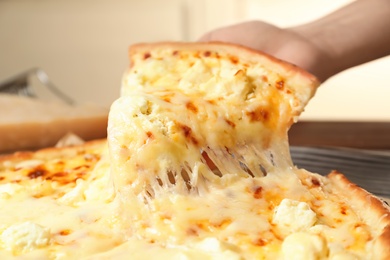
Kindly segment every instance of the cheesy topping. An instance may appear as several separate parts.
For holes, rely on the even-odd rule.
[[[37,248],[44,247],[50,243],[50,230],[35,223],[29,222],[24,222],[24,223],[12,225],[2,232],[1,239],[3,244],[5,248],[12,251],[23,252],[31,251]]]
[[[311,210],[309,205],[304,202],[296,201],[289,199],[283,199],[279,206],[275,208],[275,211],[273,221],[278,227],[288,234],[294,232],[307,230],[309,228],[314,225],[317,220],[316,214]]]
[[[282,250],[283,258],[287,260],[287,259],[296,260],[309,260],[326,259],[327,255],[327,249],[325,239],[320,236],[306,233],[302,232],[298,232],[290,235],[286,237],[284,241],[282,246]]]
[[[365,225],[351,207],[337,194],[333,194],[327,178],[297,169],[292,164],[288,148],[287,131],[308,97],[288,79],[297,75],[286,75],[247,58],[239,58],[226,51],[210,51],[178,50],[165,48],[132,54],[133,66],[123,79],[122,96],[111,107],[108,131],[108,149],[104,142],[91,146],[83,146],[65,149],[63,153],[39,152],[22,156],[18,159],[0,161],[0,258],[49,259],[135,259],[202,259],[363,259],[371,249],[372,228]]]
[[[292,121],[300,100],[288,80],[281,75],[259,64],[236,58],[222,51],[205,53],[185,50],[157,50],[135,53],[132,57],[133,65],[125,77],[121,92],[123,96],[112,104],[109,120],[108,135],[113,180],[117,195],[122,228],[129,236],[135,235],[165,245],[187,245],[210,237],[239,247],[244,258],[278,258],[285,239],[292,234],[284,246],[288,252],[295,233],[302,231],[308,232],[300,235],[308,241],[303,246],[310,258],[328,257],[328,245],[323,236],[309,229],[315,224],[321,224],[333,231],[335,226],[342,226],[327,219],[329,208],[319,205],[326,196],[315,193],[304,185],[290,159],[287,140],[287,131]],[[341,240],[332,237],[331,242],[341,243],[343,247],[353,247],[363,249],[350,231],[347,239]],[[348,215],[340,218],[342,224],[346,218],[357,217]]]

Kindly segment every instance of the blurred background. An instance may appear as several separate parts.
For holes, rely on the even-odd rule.
[[[282,27],[292,26],[312,21],[353,1],[349,0],[191,0],[47,0],[0,0],[0,82],[29,69],[38,67],[44,70],[59,89],[78,103],[92,102],[108,107],[118,96],[122,76],[128,65],[127,51],[129,45],[140,42],[163,41],[196,41],[203,33],[218,27],[248,20],[260,19]],[[390,58],[388,57],[345,71],[325,82],[302,116],[306,120],[375,121],[390,121]]]

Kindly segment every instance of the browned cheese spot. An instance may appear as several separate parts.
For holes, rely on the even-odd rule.
[[[151,54],[147,52],[144,54],[144,60],[145,60],[151,57]]]
[[[234,64],[237,64],[239,61],[239,59],[235,56],[229,56],[230,61]]]
[[[265,108],[260,106],[261,107],[257,107],[254,111],[248,111],[246,112],[247,116],[249,116],[251,122],[260,121],[267,121],[269,118],[270,117],[268,109]]]
[[[267,243],[267,241],[261,238],[259,238],[254,241],[254,245],[258,246],[262,247],[260,246],[265,246]]]
[[[205,57],[209,57],[211,54],[211,52],[209,51],[205,51],[204,54]]]
[[[186,108],[190,111],[196,114],[198,112],[198,108],[191,102],[187,102],[186,104]]]
[[[284,88],[284,81],[282,80],[280,80],[276,82],[276,85],[275,85],[278,90],[283,90]]]
[[[320,186],[320,182],[317,178],[313,177],[312,176],[311,181],[312,185],[315,187],[319,187]]]
[[[193,236],[198,236],[199,235],[198,231],[194,228],[188,228],[186,232],[188,234],[186,235]]]
[[[198,143],[197,139],[193,136],[192,130],[189,126],[182,124],[179,123],[178,125],[182,130],[184,132],[184,136],[190,141],[194,144],[197,145]]]
[[[216,103],[216,101],[214,100],[206,100],[206,102],[212,105],[215,105]]]
[[[365,226],[362,224],[364,223],[356,223],[354,226],[355,229],[358,228]]]
[[[343,205],[342,207],[341,205],[340,212],[342,215],[347,215],[347,208]]]
[[[48,172],[43,168],[39,167],[40,168],[33,169],[33,170],[29,172],[27,176],[31,179],[35,179],[43,176]]]
[[[75,174],[77,175],[76,176],[79,178],[81,178],[87,174],[86,172],[79,172]]]
[[[52,180],[53,176],[55,178],[61,178],[67,176],[68,174],[64,172],[56,172],[58,173],[54,173],[51,177]]]
[[[195,52],[193,53],[193,57],[197,58],[198,60],[200,58],[200,54],[198,50],[197,52]]]
[[[199,231],[200,230],[209,230],[210,225],[208,224],[206,225],[202,223],[197,223],[196,225]]]
[[[235,128],[236,124],[230,120],[229,119],[225,119],[226,123],[233,128]]]
[[[70,234],[71,232],[71,230],[67,229],[63,230],[62,230],[58,233],[62,236],[66,236]]]
[[[262,198],[262,187],[260,186],[258,187],[256,187],[254,191],[253,196],[255,199],[259,199]]]
[[[152,132],[148,131],[147,130],[146,134],[148,138],[153,139],[154,137]]]
[[[175,56],[178,54],[178,50],[175,50],[171,53]]]

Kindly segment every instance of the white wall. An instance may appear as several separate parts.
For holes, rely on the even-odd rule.
[[[225,25],[247,20],[260,19],[282,27],[291,26],[310,21],[326,14],[347,3],[352,0],[145,0],[55,0],[1,0],[0,5],[0,82],[8,77],[32,67],[41,67],[46,71],[53,82],[77,101],[82,102],[92,101],[107,106],[118,96],[121,77],[128,64],[127,51],[129,45],[136,42],[170,40],[196,40],[206,31]],[[307,108],[302,118],[314,120],[328,119],[335,120],[390,120],[390,58],[388,57],[341,73],[325,82]]]
[[[32,67],[41,67],[48,75],[53,82],[77,101],[82,102],[90,101],[100,103],[108,107],[118,95],[121,78],[128,64],[127,51],[130,44],[138,42],[165,40],[181,40],[183,30],[181,0],[116,0],[110,1],[98,0],[3,0],[0,3],[0,82],[8,77]]]

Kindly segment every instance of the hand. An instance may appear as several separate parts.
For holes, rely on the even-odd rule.
[[[297,32],[292,29],[282,29],[267,23],[259,21],[252,21],[222,28],[212,31],[201,37],[200,41],[217,41],[233,43],[249,47],[253,49],[262,51],[278,58],[294,64],[314,74],[321,80],[327,79],[332,73],[328,72],[324,65],[329,63],[330,59],[329,55]]]
[[[215,30],[203,36],[200,41],[221,41],[239,44],[265,52],[278,58],[294,64],[314,74],[322,81],[342,71],[357,65],[383,57],[390,54],[390,0],[356,0],[350,4],[318,20],[292,28],[284,29],[259,21],[247,22]]]

